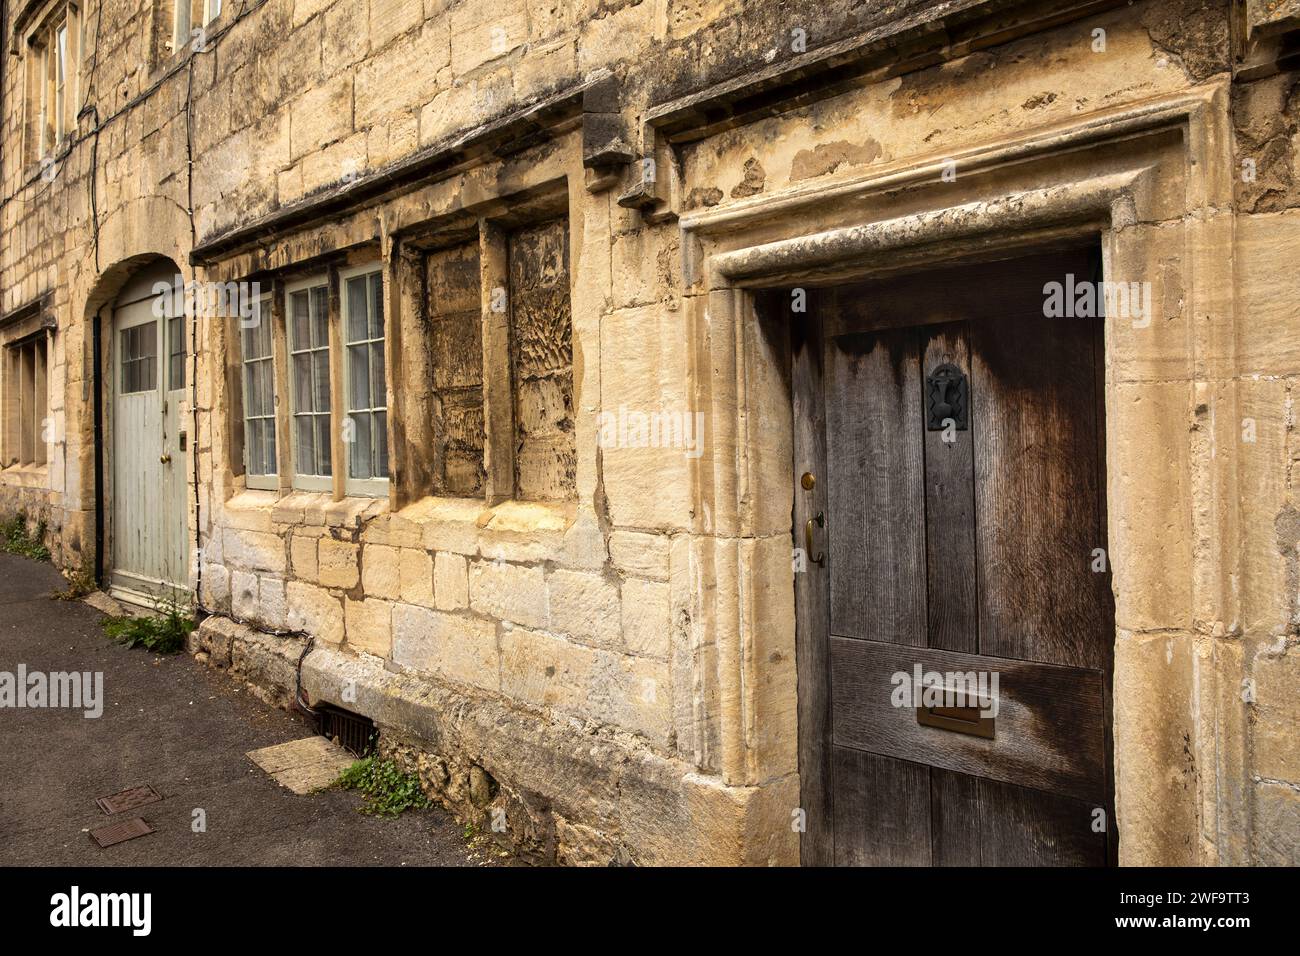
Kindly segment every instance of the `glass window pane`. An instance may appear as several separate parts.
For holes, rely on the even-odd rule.
[[[276,448],[276,433],[275,422],[273,418],[263,419],[264,452],[263,450],[264,474],[273,474],[277,473]]]
[[[267,475],[276,473],[274,442],[274,419],[261,419],[257,423],[259,474]]]
[[[310,347],[311,343],[310,330],[309,302],[306,290],[292,293],[290,300],[290,305],[292,340],[291,346],[295,350],[304,350]]]
[[[242,355],[245,360],[269,357],[271,353],[271,341],[269,317],[269,309],[265,313],[262,306],[259,302],[254,308],[250,323],[242,329]]]
[[[120,334],[121,382],[120,388],[124,393],[132,391],[130,374],[132,353],[132,345],[130,330],[123,330]]]
[[[346,284],[347,306],[347,317],[346,336],[349,343],[365,341],[368,337],[367,294],[367,278],[363,276],[347,280]]]
[[[312,378],[311,369],[312,357],[311,353],[302,353],[293,355],[293,371],[294,409],[295,413],[312,412],[312,389],[311,384]]]
[[[377,477],[385,478],[389,477],[388,464],[388,454],[386,424],[386,412],[376,412],[374,417],[375,437],[375,443],[378,450],[378,463],[376,471]]]
[[[296,466],[299,474],[314,474],[316,457],[315,450],[315,433],[314,420],[312,416],[301,416],[295,419],[296,425]]]
[[[318,470],[317,475],[332,475],[332,448],[330,432],[330,425],[331,419],[329,415],[320,415],[315,417]]]
[[[359,346],[349,346],[347,350],[349,361],[348,379],[349,385],[349,411],[355,409],[367,409],[371,407],[370,398],[371,391],[370,387],[369,346],[363,344]]]
[[[246,364],[244,370],[244,383],[245,417],[254,417],[265,413],[261,402],[261,391],[258,383],[259,371],[257,364]]]
[[[311,356],[314,369],[314,400],[313,410],[320,412],[330,411],[329,354],[327,350],[314,351]]]
[[[264,420],[254,419],[247,422],[246,439],[248,473],[261,475],[266,473],[263,457],[264,441],[263,430]]]
[[[260,382],[259,393],[259,402],[262,410],[259,414],[270,416],[274,414],[275,408],[274,377],[274,365],[268,358],[258,362],[258,367]]]
[[[311,307],[313,331],[312,344],[314,348],[327,348],[329,343],[328,332],[328,292],[327,287],[322,285],[311,288]]]
[[[383,341],[374,343],[370,347],[372,392],[371,397],[371,408],[386,408],[386,374]]]
[[[370,337],[376,339],[382,338],[384,325],[383,296],[383,280],[382,273],[376,272],[369,277],[371,294],[371,311],[370,316],[371,322]]]
[[[269,302],[262,300],[254,312],[254,330],[258,357],[271,357],[273,349],[273,340],[271,322],[271,311]]]
[[[169,369],[168,388],[172,390],[184,388],[186,382],[185,367],[186,344],[184,338],[184,330],[180,316],[168,319]]]
[[[371,470],[372,439],[371,420],[370,413],[358,412],[351,415],[354,424],[353,441],[350,445],[351,477],[358,479],[366,479],[372,477]]]

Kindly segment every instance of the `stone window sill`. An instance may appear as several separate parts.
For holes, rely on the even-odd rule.
[[[336,501],[330,493],[299,490],[277,491],[245,488],[226,501],[225,510],[238,520],[238,514],[270,513],[274,523],[339,527],[356,524],[387,512],[389,501],[385,498],[348,496]]]
[[[416,535],[453,525],[469,533],[486,532],[508,536],[563,535],[575,522],[577,510],[577,501],[546,502],[508,501],[492,506],[477,498],[425,497],[395,512],[389,512],[388,499],[351,496],[336,501],[329,493],[294,490],[286,492],[243,488],[227,501],[225,507],[233,526],[244,525],[241,516],[269,514],[276,525],[357,526],[384,515],[390,527],[406,525]]]
[[[0,470],[0,476],[4,484],[22,487],[45,488],[48,484],[49,469],[48,464],[34,464],[29,463],[11,465]]]
[[[576,514],[576,502],[535,502],[511,500],[490,506],[479,499],[465,498],[451,498],[428,496],[394,513],[394,517],[421,525],[452,521],[469,523],[480,529],[493,531],[524,534],[545,533],[564,533],[573,522]]]

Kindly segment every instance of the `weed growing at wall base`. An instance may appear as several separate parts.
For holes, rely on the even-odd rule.
[[[47,524],[43,520],[39,521],[33,533],[28,533],[26,517],[20,513],[9,521],[0,525],[0,550],[38,561],[48,561],[52,557],[49,551],[43,543]]]
[[[109,638],[123,644],[128,648],[141,647],[150,652],[162,654],[176,653],[183,649],[188,635],[195,627],[193,620],[182,614],[179,608],[169,607],[158,617],[137,617],[123,616],[106,618],[103,623],[104,631]]]
[[[360,812],[386,817],[394,817],[409,809],[426,809],[430,803],[421,790],[415,775],[402,772],[392,760],[381,760],[373,755],[357,761],[343,771],[335,784],[343,789],[355,789],[361,791],[364,797]]]

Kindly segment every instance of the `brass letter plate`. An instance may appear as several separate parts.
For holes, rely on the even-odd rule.
[[[993,739],[995,735],[995,718],[991,716],[982,716],[980,706],[923,706],[916,707],[916,717],[918,724],[929,726],[988,739]]]

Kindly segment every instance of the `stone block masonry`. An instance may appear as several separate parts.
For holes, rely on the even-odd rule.
[[[1292,10],[1226,0],[862,2],[249,0],[178,38],[172,0],[7,3],[0,107],[0,515],[42,529],[56,564],[138,598],[151,588],[191,600],[204,618],[191,648],[277,705],[290,704],[300,652],[305,693],[368,716],[433,798],[530,860],[567,863],[796,864],[810,721],[801,722],[796,607],[795,449],[790,343],[798,314],[761,311],[759,288],[814,288],[876,273],[1019,254],[1027,243],[1089,240],[1118,280],[1151,283],[1149,324],[1109,318],[1105,327],[1106,515],[1115,598],[1113,759],[1121,863],[1300,863],[1300,752],[1293,729],[1300,570],[1293,390],[1300,379],[1295,277],[1279,266],[1300,249],[1295,82],[1276,62],[1300,26]],[[128,316],[147,315],[153,273],[256,291],[255,322],[192,311],[158,320],[152,388],[123,377]],[[119,501],[114,468],[143,441],[164,467],[156,499]],[[126,567],[127,540],[165,537],[183,552],[161,570]],[[608,421],[690,422],[691,442],[637,440]],[[45,80],[62,22],[74,26],[61,92]]]

